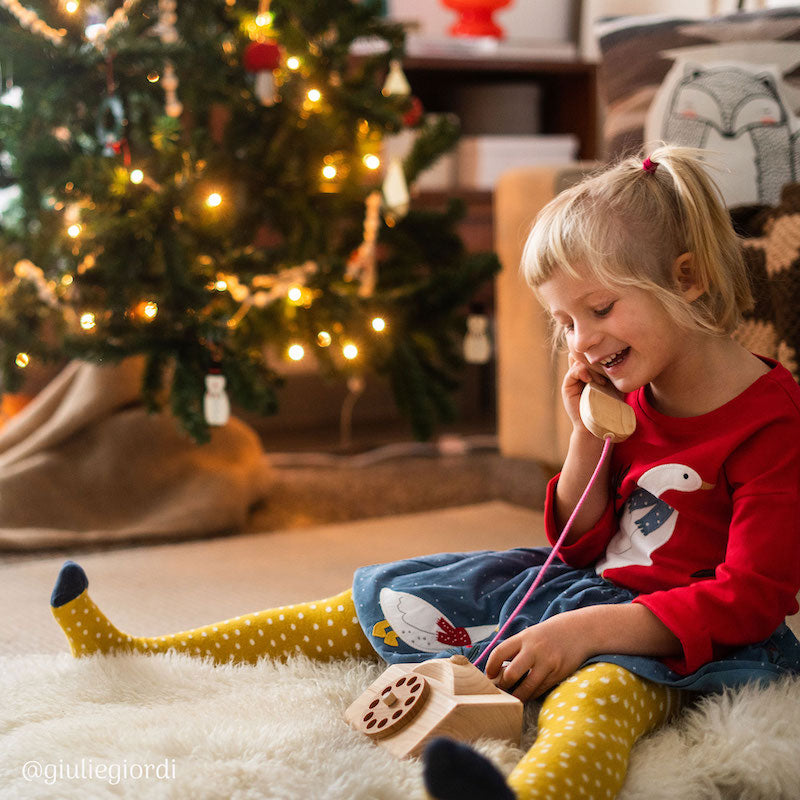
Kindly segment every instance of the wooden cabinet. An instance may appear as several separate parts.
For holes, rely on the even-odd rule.
[[[415,56],[405,59],[404,69],[413,91],[420,99],[427,112],[458,112],[457,101],[461,88],[497,82],[535,84],[540,90],[540,130],[529,132],[545,134],[574,133],[579,139],[579,158],[585,160],[596,158],[598,141],[596,84],[596,65],[575,60],[544,61],[502,58],[475,58],[463,59]]]
[[[512,86],[516,84],[536,85],[539,97],[539,130],[529,130],[529,134],[574,134],[578,140],[578,159],[585,160],[597,159],[599,133],[597,117],[597,66],[577,60],[540,60],[524,58],[471,57],[459,58],[415,55],[405,58],[404,70],[414,93],[418,96],[427,112],[459,112],[459,100],[470,87],[503,84]],[[492,195],[490,191],[455,189],[450,191],[420,193],[414,200],[417,207],[441,208],[452,195],[463,198],[467,206],[467,215],[459,231],[470,250],[493,250]]]

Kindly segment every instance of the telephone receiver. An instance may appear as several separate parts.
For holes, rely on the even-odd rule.
[[[634,432],[636,425],[635,415],[633,409],[623,401],[622,396],[612,387],[606,387],[590,382],[585,385],[580,397],[579,412],[584,425],[592,434],[601,439],[610,438],[612,442],[617,443],[625,440]]]

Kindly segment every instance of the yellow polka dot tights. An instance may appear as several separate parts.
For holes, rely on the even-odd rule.
[[[66,635],[73,655],[81,656],[99,652],[154,652],[177,651],[201,657],[210,657],[221,664],[230,660],[253,663],[263,656],[281,658],[298,653],[317,659],[339,658],[350,655],[371,655],[373,651],[358,622],[350,589],[340,594],[321,601],[280,607],[244,615],[195,629],[168,635],[149,637],[131,636],[117,629],[96,606],[85,590],[67,604],[52,608],[53,614]]]
[[[637,677],[619,666],[598,662],[583,668],[561,684],[548,695],[540,711],[537,740],[509,776],[508,783],[520,800],[609,800],[616,797],[624,782],[631,749],[637,740],[664,722],[680,706],[680,691]]]

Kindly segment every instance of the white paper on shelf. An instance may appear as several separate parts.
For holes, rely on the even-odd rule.
[[[490,37],[446,37],[438,38],[409,34],[406,43],[406,56],[411,57],[428,57],[437,58],[484,59],[542,61],[567,61],[577,59],[577,45],[573,42],[565,41],[512,38],[501,40]]]
[[[492,37],[434,37],[409,34],[406,40],[406,56],[410,58],[420,58],[463,59],[467,67],[470,60],[492,59],[514,61],[569,61],[577,59],[577,44],[569,41],[526,39],[512,39],[498,40]],[[365,56],[380,54],[388,50],[387,41],[374,37],[363,37],[353,41],[349,51],[354,55]]]
[[[520,167],[540,165],[564,164],[575,161],[578,152],[579,142],[577,136],[570,134],[527,136],[485,136],[463,137],[458,144],[458,184],[460,188],[491,190],[502,173]]]

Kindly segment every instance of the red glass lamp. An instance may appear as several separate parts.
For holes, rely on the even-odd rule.
[[[459,14],[459,19],[449,30],[450,35],[454,36],[475,37],[492,37],[500,39],[504,38],[505,34],[502,28],[493,21],[492,16],[496,10],[510,4],[512,0],[441,0],[443,5],[454,10]]]

